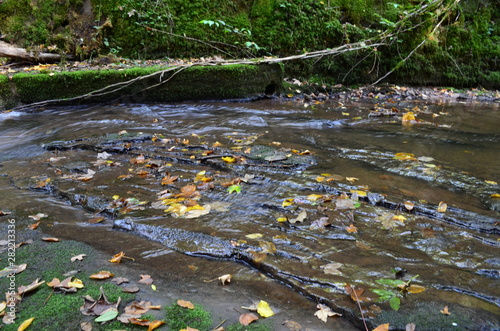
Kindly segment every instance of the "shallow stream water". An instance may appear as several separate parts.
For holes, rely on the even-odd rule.
[[[500,185],[500,105],[496,103],[425,101],[401,102],[364,102],[340,99],[320,102],[262,100],[248,103],[225,103],[107,105],[47,109],[33,113],[0,113],[0,193],[1,209],[12,211],[22,222],[31,223],[27,216],[39,212],[48,213],[53,226],[43,231],[95,244],[101,249],[112,249],[116,245],[143,255],[145,260],[168,254],[158,250],[158,243],[168,251],[181,253],[217,269],[217,263],[237,265],[242,281],[252,273],[241,270],[257,270],[268,278],[261,281],[252,278],[252,288],[267,292],[273,282],[275,287],[301,294],[290,301],[299,307],[324,303],[358,327],[363,327],[363,318],[372,326],[388,322],[399,329],[412,322],[424,330],[453,328],[493,330],[499,328],[500,301],[499,280],[499,236]],[[377,289],[400,299],[400,309],[396,312]],[[154,268],[171,273],[179,266],[169,264],[166,259]],[[384,283],[384,279],[400,279],[407,283],[403,289]],[[185,199],[170,212],[165,199]],[[346,283],[358,290],[359,300],[346,293]],[[353,326],[339,322],[324,329],[346,329]],[[179,176],[177,180],[163,185],[160,181],[168,175]],[[454,313],[448,318],[439,312],[446,304]],[[416,120],[402,122],[403,115],[409,112],[416,114]],[[182,188],[195,184],[196,194],[183,193]],[[204,208],[203,213],[184,209],[195,204]],[[87,221],[101,215],[105,220],[95,225]],[[228,192],[230,184],[236,185],[241,192]],[[419,285],[423,292],[414,293],[410,285]],[[275,295],[275,306],[286,300]],[[358,301],[364,314],[360,315]]]

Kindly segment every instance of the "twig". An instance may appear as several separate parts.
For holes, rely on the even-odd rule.
[[[356,302],[361,314],[362,319],[365,327],[366,331],[369,331],[368,326],[367,326],[363,311],[361,306],[359,302],[359,299],[356,292],[354,288],[352,288],[352,294],[353,292],[356,298]]]

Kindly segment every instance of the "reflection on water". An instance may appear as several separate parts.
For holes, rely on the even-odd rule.
[[[250,249],[261,250],[272,241],[278,250],[256,265],[265,266],[266,272],[311,297],[328,302],[346,312],[356,313],[357,307],[342,291],[346,281],[368,289],[378,286],[377,279],[394,277],[390,270],[396,267],[407,271],[409,276],[419,275],[417,282],[428,289],[424,292],[403,298],[408,307],[419,302],[433,302],[443,296],[442,291],[458,293],[453,302],[468,307],[481,306],[481,319],[499,313],[498,270],[498,212],[500,204],[492,195],[499,192],[499,178],[500,105],[475,103],[429,104],[420,103],[381,104],[333,101],[308,104],[267,100],[250,103],[219,103],[155,105],[120,105],[48,110],[37,113],[0,115],[0,159],[3,163],[2,173],[11,176],[18,187],[33,187],[33,178],[51,177],[57,189],[86,207],[97,211],[106,207],[113,195],[130,196],[150,203],[156,201],[156,194],[165,188],[158,183],[168,166],[168,172],[181,176],[176,189],[187,184],[202,170],[224,182],[246,174],[255,176],[241,185],[242,194],[228,194],[226,188],[216,188],[202,193],[202,201],[213,208],[208,215],[192,219],[174,218],[148,205],[144,211],[132,211],[125,216],[151,225],[205,233],[226,240],[246,240]],[[217,141],[227,151],[251,159],[249,146],[266,145],[280,151],[270,155],[266,167],[252,166],[197,164],[189,161],[200,157],[196,149],[205,150]],[[99,167],[95,165],[97,149],[88,146],[115,146],[117,138],[120,146],[131,143],[132,149],[109,157],[117,166]],[[117,177],[130,175],[131,159],[141,153],[159,160],[147,169],[144,176],[118,181]],[[370,192],[365,201],[372,201],[372,192],[392,203],[377,206],[367,203],[350,208],[336,196],[339,191],[362,196]],[[310,156],[313,161],[301,167],[289,168],[278,162],[300,152]],[[87,168],[98,171],[90,181],[78,182],[58,177],[54,173],[87,173]],[[186,239],[182,242],[167,238],[170,248],[190,253],[196,248]],[[72,140],[74,150],[49,152],[42,146]],[[416,113],[419,122],[404,126],[400,116],[409,111]],[[391,109],[395,116],[370,116],[371,110]],[[405,200],[422,208],[409,213],[403,206]],[[324,267],[338,262],[340,271],[327,274]],[[443,200],[448,206],[446,213],[438,214],[434,209]],[[116,134],[126,132],[142,138],[128,141]],[[203,240],[195,244],[213,253],[217,250]],[[239,254],[254,262],[255,255],[242,249]],[[245,236],[254,233],[262,233],[263,239],[247,240]],[[67,158],[60,163],[46,162],[50,156]],[[283,205],[284,199],[293,199],[291,206]],[[177,138],[180,146],[170,145]],[[275,221],[281,217],[289,220],[284,222]]]

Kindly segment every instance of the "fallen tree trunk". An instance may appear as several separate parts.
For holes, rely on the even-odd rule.
[[[40,63],[57,62],[61,60],[62,56],[58,54],[51,53],[39,52],[27,51],[26,49],[20,48],[2,41],[0,41],[0,57],[4,57],[17,60],[22,60],[35,63]]]

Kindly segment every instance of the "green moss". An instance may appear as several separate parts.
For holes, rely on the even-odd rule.
[[[210,330],[212,325],[212,321],[210,313],[206,311],[199,305],[195,304],[193,309],[183,308],[177,304],[173,304],[166,308],[166,321],[171,330],[177,331],[189,327],[197,329],[201,331],[206,331]]]
[[[230,326],[229,326],[227,330],[230,331],[270,331],[274,329],[268,325],[264,324],[251,324],[247,326],[244,326],[240,324],[235,324]]]
[[[37,289],[26,294],[19,306],[19,310],[17,314],[16,323],[4,326],[3,331],[15,330],[26,319],[34,317],[31,328],[38,330],[73,330],[80,329],[79,325],[82,320],[90,320],[94,318],[87,318],[80,313],[80,308],[83,304],[82,296],[89,295],[95,299],[99,297],[101,285],[110,302],[116,302],[120,296],[124,303],[134,300],[134,295],[122,292],[120,287],[107,281],[97,281],[89,279],[89,274],[84,272],[73,276],[83,281],[85,287],[75,293],[65,294],[54,293],[50,287],[44,284]],[[87,254],[87,259],[95,255],[95,251],[88,245],[72,241],[65,241],[53,243],[46,243],[35,240],[32,244],[22,246],[16,250],[16,264],[26,263],[28,266],[26,270],[16,275],[16,286],[27,285],[37,279],[48,282],[55,278],[62,279],[66,278],[63,274],[75,269],[81,268],[85,261],[70,262],[71,257],[80,254]],[[8,282],[0,282],[0,294],[8,291]],[[7,260],[2,260],[0,265],[0,269],[6,266]],[[102,330],[98,325],[94,325],[94,330]],[[110,272],[114,271],[111,265]]]
[[[88,93],[105,87],[109,85],[130,80],[140,76],[150,75],[158,71],[158,74],[126,86],[122,89],[108,95],[86,99],[84,102],[99,102],[119,100],[137,102],[156,101],[160,102],[194,100],[250,98],[269,93],[280,92],[283,73],[283,68],[280,64],[266,65],[234,65],[222,66],[196,66],[190,67],[177,74],[173,75],[174,72],[168,72],[161,76],[160,67],[136,68],[120,71],[116,70],[82,71],[57,73],[52,76],[48,74],[38,74],[20,73],[12,76],[20,102],[29,103],[47,100],[70,98]],[[159,83],[160,79],[165,82],[153,89],[149,88]]]
[[[9,80],[9,78],[5,75],[0,75],[0,111],[3,109],[8,109],[14,106],[15,106],[16,103],[14,95],[12,93],[11,86]]]

